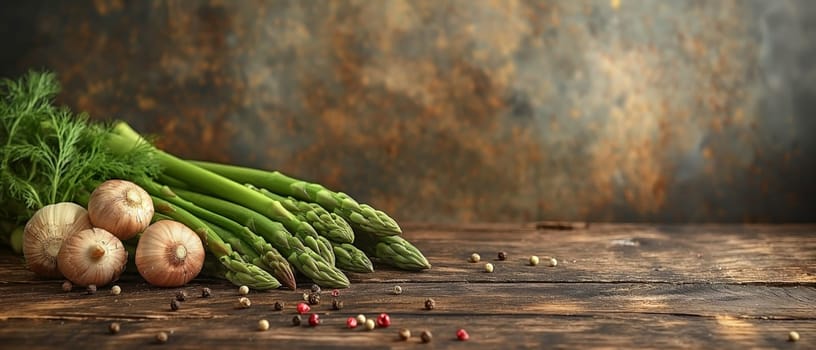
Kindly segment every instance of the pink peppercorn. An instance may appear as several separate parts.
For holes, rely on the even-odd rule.
[[[390,317],[389,315],[385,313],[381,313],[378,317],[376,322],[379,327],[385,328],[390,326],[391,322]]]
[[[358,325],[357,319],[354,317],[349,317],[346,322],[347,327],[351,329],[356,328]]]
[[[309,312],[311,308],[310,307],[309,305],[303,302],[299,302],[297,306],[297,312],[300,314],[304,314]]]
[[[311,314],[308,321],[311,326],[314,327],[320,324],[320,319],[318,314],[312,313],[314,314]]]
[[[469,339],[469,335],[465,329],[458,329],[456,333],[457,338],[461,341],[465,341]]]
[[[340,291],[336,289],[333,289],[331,292],[331,296],[336,298],[337,297],[340,295]]]

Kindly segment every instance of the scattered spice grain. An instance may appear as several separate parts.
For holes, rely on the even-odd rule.
[[[206,298],[210,297],[212,294],[210,288],[204,287],[206,288],[202,288],[201,293],[201,297]]]
[[[300,315],[295,315],[294,317],[293,315],[292,322],[293,326],[300,326],[302,322],[302,319]]]
[[[344,305],[344,302],[341,300],[337,299],[333,299],[332,302],[332,309],[335,310],[339,310],[343,309]]]
[[[425,309],[428,310],[433,310],[435,307],[435,303],[434,299],[430,298],[429,298],[425,300]]]
[[[165,332],[160,332],[156,334],[155,338],[158,343],[162,344],[167,342],[168,338],[168,334]]]
[[[403,290],[401,286],[397,285],[398,286],[394,286],[393,290],[393,294],[398,295],[402,294],[403,292]]]
[[[245,309],[250,307],[251,305],[251,301],[249,298],[245,297],[241,297],[238,301],[239,303],[239,307]]]
[[[248,295],[249,293],[249,288],[250,287],[243,285],[239,287],[238,291],[240,295]]]
[[[365,326],[366,330],[370,330],[369,331],[374,329],[376,325],[373,319],[367,319],[365,322]]]
[[[261,331],[266,331],[268,330],[270,325],[267,319],[261,319],[258,323],[258,330]]]
[[[111,287],[110,293],[113,295],[120,295],[121,293],[121,288],[119,285],[115,285]]]
[[[312,314],[311,314],[308,321],[310,326],[314,327],[318,326],[321,322],[321,321],[318,314],[314,313]]]
[[[114,322],[110,324],[109,325],[108,329],[111,334],[115,334],[119,333],[120,329],[120,325],[118,322]]]
[[[181,301],[185,301],[187,297],[187,293],[183,290],[181,290],[177,292],[175,296],[176,300]]]
[[[308,303],[311,305],[316,305],[320,304],[320,294],[318,293],[313,293],[310,293],[308,297]]]
[[[540,260],[538,256],[537,256],[534,255],[529,258],[529,264],[532,266],[537,266]]]
[[[795,342],[799,340],[800,338],[800,337],[799,333],[795,331],[791,331],[788,335],[788,340],[792,342]]]
[[[278,301],[276,301],[273,306],[275,311],[282,311],[284,308],[284,302]]]
[[[505,261],[507,258],[507,253],[503,251],[499,251],[501,252],[498,252],[497,257],[499,261]]]
[[[346,321],[346,324],[347,328],[353,329],[357,327],[358,326],[358,322],[356,318],[354,317],[348,317]]]
[[[406,341],[411,337],[411,331],[408,329],[402,328],[398,333],[399,336],[401,340]]]
[[[494,267],[492,263],[486,263],[484,266],[484,271],[487,273],[492,273],[494,271]]]
[[[86,290],[87,294],[95,294],[97,291],[97,287],[95,284],[91,284],[87,286]]]
[[[173,299],[170,303],[170,309],[173,311],[178,311],[180,308],[180,303],[177,299]]]
[[[62,283],[62,290],[67,293],[67,292],[71,292],[73,285],[70,281],[67,280]]]
[[[470,257],[469,261],[473,263],[479,262],[481,259],[480,255],[477,253],[472,253]]]
[[[421,333],[420,337],[423,343],[427,343],[431,342],[432,338],[432,334],[430,331],[426,330],[425,330]]]

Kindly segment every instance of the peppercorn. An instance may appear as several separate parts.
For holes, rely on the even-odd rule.
[[[490,263],[486,263],[484,266],[484,268],[485,272],[490,273],[492,273],[494,271],[494,267],[493,264]]]
[[[336,298],[337,297],[340,295],[340,291],[337,289],[333,289],[331,292],[331,296]]]
[[[398,333],[399,336],[401,340],[406,341],[411,337],[411,331],[408,329],[402,328]]]
[[[529,263],[531,266],[535,266],[538,265],[539,261],[539,257],[534,255],[529,258]]]
[[[301,302],[297,304],[297,312],[300,314],[304,314],[310,311],[311,308],[310,307],[308,304]]]
[[[469,335],[465,329],[458,329],[456,333],[457,338],[461,341],[465,341],[469,339]]]
[[[315,284],[314,283],[311,287],[311,292],[314,293],[321,293],[321,289],[319,285]]]
[[[800,338],[800,337],[799,333],[795,331],[790,331],[788,337],[789,341],[794,342],[798,341]]]
[[[397,285],[398,286],[394,286],[393,293],[393,294],[398,295],[402,294],[403,290],[401,286]]]
[[[258,330],[261,331],[266,331],[268,330],[270,325],[269,324],[268,320],[264,319],[263,319],[258,322]]]
[[[248,295],[249,291],[249,287],[244,285],[243,285],[239,287],[238,291],[240,295]]]
[[[340,310],[344,307],[344,303],[342,300],[334,299],[332,301],[332,309],[335,310]]]
[[[170,307],[172,311],[178,311],[180,307],[180,303],[178,300],[174,299],[170,301]]]
[[[310,293],[308,297],[308,303],[311,305],[316,305],[320,303],[320,294],[318,293]]]
[[[425,309],[428,310],[433,310],[435,307],[435,302],[433,299],[429,298],[425,300]]]
[[[381,313],[378,317],[376,322],[378,327],[386,328],[390,326],[391,322],[390,317],[389,315],[385,313]]]
[[[372,330],[375,328],[375,324],[374,320],[370,319],[367,319],[365,322],[365,326],[366,330]]]
[[[121,292],[121,288],[119,285],[115,285],[111,288],[110,293],[113,295],[119,295]]]
[[[158,332],[160,333],[156,334],[156,341],[159,343],[166,343],[168,339],[168,336],[166,332]]]
[[[424,330],[421,334],[421,336],[420,337],[423,343],[429,343],[432,339],[432,334],[430,331],[426,330]]]
[[[480,261],[481,259],[480,255],[477,253],[473,253],[470,257],[470,262],[475,263]]]
[[[119,333],[120,329],[120,324],[116,322],[114,322],[109,325],[108,329],[111,334],[115,334]]]
[[[176,300],[181,301],[185,301],[187,296],[187,294],[185,291],[181,290],[177,292],[175,296]]]
[[[300,315],[295,315],[294,317],[293,315],[292,322],[293,326],[300,326],[302,322],[302,319]]]
[[[274,304],[274,310],[277,311],[282,311],[284,307],[284,303],[280,301],[276,301]]]
[[[548,266],[550,267],[556,267],[558,262],[556,258],[552,257],[548,259]]]
[[[250,307],[251,306],[251,302],[249,298],[245,297],[241,297],[238,301],[239,303],[239,307],[245,309]]]
[[[202,288],[201,292],[201,296],[204,298],[207,298],[211,296],[212,294],[210,288],[204,287],[206,288]]]
[[[346,321],[346,324],[348,328],[352,329],[357,327],[358,325],[357,319],[353,317],[348,317]]]
[[[499,261],[505,261],[507,258],[507,253],[503,251],[499,251],[501,252],[498,252],[498,256],[497,256]]]
[[[365,315],[361,314],[360,314],[356,316],[356,319],[359,324],[363,325],[365,324],[367,319],[366,319]]]
[[[95,294],[97,290],[97,286],[93,284],[89,285],[88,285],[86,289],[87,294]]]
[[[71,292],[71,291],[73,287],[72,283],[69,281],[67,280],[62,283],[62,290],[67,293],[67,292]]]
[[[309,293],[304,292],[302,295],[303,302],[304,301],[308,301],[309,295]]]
[[[318,314],[314,313],[312,314],[311,314],[308,321],[310,325],[310,326],[315,327],[319,325],[320,323],[320,319]]]

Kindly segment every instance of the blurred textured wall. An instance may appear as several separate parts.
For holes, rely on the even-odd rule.
[[[628,221],[813,221],[816,199],[816,141],[816,2],[804,0],[684,1],[613,0],[569,1],[462,0],[458,1],[117,1],[4,1],[0,26],[3,43],[0,66],[5,77],[42,66],[57,72],[65,87],[60,101],[100,119],[126,119],[142,132],[159,134],[162,147],[183,156],[276,169],[347,192],[404,220],[448,222],[566,219]]]

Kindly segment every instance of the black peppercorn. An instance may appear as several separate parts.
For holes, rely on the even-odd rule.
[[[505,261],[507,259],[507,255],[506,252],[502,251],[501,251],[499,252],[498,253],[498,260],[503,261]]]
[[[344,307],[344,303],[342,300],[334,299],[332,301],[332,308],[335,310],[340,310]]]
[[[185,291],[181,290],[177,292],[175,296],[176,300],[181,301],[185,301],[187,296],[187,294]]]
[[[111,334],[115,334],[119,333],[120,329],[120,324],[116,322],[114,322],[110,324],[108,329]]]
[[[308,303],[311,305],[316,305],[320,303],[320,294],[318,293],[310,293],[308,296]]]
[[[435,307],[435,302],[433,299],[429,298],[425,300],[425,309],[428,310],[433,310]]]
[[[428,343],[431,341],[432,337],[431,331],[425,330],[421,333],[421,339],[423,343]]]
[[[277,311],[282,311],[284,308],[284,303],[280,301],[276,301],[274,304],[274,310]]]
[[[210,288],[205,288],[207,287],[203,288],[202,287],[201,296],[204,298],[210,297],[211,296],[211,292]]]
[[[302,321],[302,319],[300,315],[296,315],[292,318],[292,322],[293,326],[300,326]]]
[[[170,307],[172,311],[176,311],[179,310],[180,306],[180,302],[178,300],[174,299],[172,301],[171,299]]]
[[[313,293],[321,293],[321,289],[319,285],[315,284],[314,283],[311,287],[312,294]]]
[[[92,284],[90,285],[88,285],[86,290],[87,292],[87,294],[95,294],[97,290],[97,289],[96,285]]]
[[[62,286],[62,290],[65,292],[71,292],[71,291],[73,287],[72,283],[69,281],[67,280],[63,282]]]

